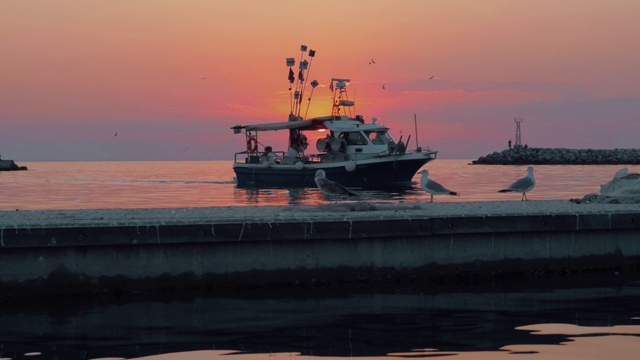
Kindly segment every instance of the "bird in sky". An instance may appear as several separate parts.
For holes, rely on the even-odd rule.
[[[420,184],[422,189],[431,195],[431,202],[433,202],[433,196],[442,194],[447,195],[457,196],[461,195],[457,192],[451,191],[432,179],[429,178],[429,170],[424,169],[419,172],[421,176]]]
[[[338,199],[345,199],[350,197],[357,196],[357,194],[349,190],[349,189],[342,185],[326,178],[325,171],[320,169],[316,171],[315,177],[314,179],[318,189],[331,201],[333,199],[337,202]]]
[[[369,62],[370,66],[372,64],[376,64],[376,63],[372,57],[371,60]]]
[[[385,90],[385,84],[382,84],[382,89]]]
[[[116,131],[113,136],[114,137],[116,137],[118,134]]]
[[[429,78],[429,80],[433,80],[435,77],[435,75],[431,75]]]
[[[522,193],[521,201],[528,201],[527,196],[526,198],[526,193],[534,189],[536,183],[533,172],[534,169],[533,166],[528,166],[527,170],[527,174],[523,178],[519,179],[510,185],[507,189],[500,190],[498,191],[502,193],[507,192],[517,192]]]

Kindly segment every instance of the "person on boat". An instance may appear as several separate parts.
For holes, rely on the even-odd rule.
[[[277,162],[276,159],[276,155],[273,153],[272,148],[271,146],[266,146],[262,155],[261,156],[263,160],[263,162],[267,162],[270,164],[274,164]]]

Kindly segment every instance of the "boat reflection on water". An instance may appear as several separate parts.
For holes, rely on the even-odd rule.
[[[516,359],[551,360],[598,360],[602,359],[629,360],[637,359],[640,348],[640,337],[627,335],[638,335],[639,326],[635,326],[635,332],[631,334],[612,335],[607,333],[607,328],[600,328],[600,334],[587,334],[581,337],[568,338],[566,342],[550,345],[509,345],[497,351],[478,352],[474,351],[464,352],[440,351],[436,349],[415,349],[411,351],[396,353],[391,353],[384,356],[374,356],[356,357],[361,360],[398,360],[449,357],[459,360],[513,360],[515,355],[519,355]],[[262,360],[266,358],[270,360],[289,360],[293,359],[308,360],[342,360],[346,357],[331,357],[303,355],[297,352],[258,354],[221,350],[208,350],[167,354],[138,358],[148,360],[172,360],[225,359]]]
[[[235,199],[240,202],[258,205],[262,205],[265,203],[279,204],[296,205],[316,205],[323,202],[322,194],[315,189],[309,188],[256,188],[244,187],[246,188],[236,187],[233,193]]]
[[[244,203],[250,203],[258,205],[271,204],[304,205],[319,205],[328,203],[327,199],[317,188],[299,187],[236,187],[233,193],[236,201]],[[352,198],[343,202],[348,203],[353,203],[361,201],[386,202],[403,202],[406,196],[418,196],[422,195],[418,189],[414,188],[397,188],[385,190],[367,189],[352,188],[351,190],[357,195]]]

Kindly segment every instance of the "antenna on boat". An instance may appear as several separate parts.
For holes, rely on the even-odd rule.
[[[317,80],[313,80],[310,84],[312,87],[311,93],[308,99],[307,107],[306,109],[304,119],[305,117],[306,119],[309,108],[314,89],[319,85],[318,81]]]
[[[417,117],[415,113],[414,114],[414,122],[415,132],[416,138],[415,136],[416,142],[416,149],[420,148],[419,147],[418,138],[417,118]]]

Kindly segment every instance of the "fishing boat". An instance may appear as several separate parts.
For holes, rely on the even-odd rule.
[[[305,119],[314,90],[319,84],[316,80],[306,83],[315,52],[302,44],[298,75],[294,74],[295,58],[287,58],[289,88],[291,95],[291,110],[288,121],[272,123],[232,126],[234,134],[244,134],[245,149],[235,153],[233,165],[238,187],[316,187],[314,177],[317,170],[323,169],[327,178],[349,187],[380,189],[410,187],[415,174],[424,165],[437,157],[437,151],[421,148],[416,140],[416,150],[407,149],[411,135],[404,142],[402,136],[396,141],[389,128],[377,122],[376,117],[366,121],[364,116],[355,114],[355,101],[349,98],[347,90],[350,78],[332,78],[329,88],[332,93],[331,112],[325,116]],[[281,150],[274,150],[260,141],[260,133],[281,130],[288,131],[288,140]],[[302,111],[305,89],[310,86],[311,90],[304,117]],[[314,142],[315,151],[309,149],[309,142]]]

